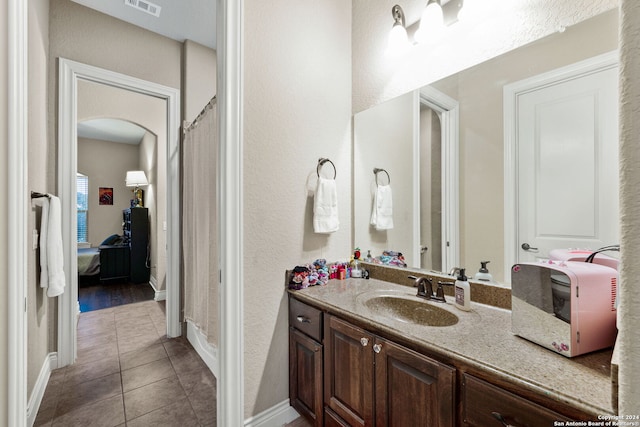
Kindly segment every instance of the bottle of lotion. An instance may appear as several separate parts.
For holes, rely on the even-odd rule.
[[[468,311],[471,309],[470,304],[470,286],[465,275],[465,269],[460,269],[459,274],[456,281],[454,286],[455,292],[455,306],[461,310]]]

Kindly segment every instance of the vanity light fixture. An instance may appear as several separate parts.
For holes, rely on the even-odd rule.
[[[392,9],[392,14],[394,21],[394,23],[390,32],[388,40],[386,54],[389,56],[396,56],[401,55],[409,51],[411,45],[409,41],[405,23],[405,17],[402,8],[398,5],[394,5]]]
[[[419,43],[424,43],[433,42],[439,38],[444,30],[444,16],[442,7],[439,0],[429,0],[421,16],[419,27],[415,34],[415,40]]]

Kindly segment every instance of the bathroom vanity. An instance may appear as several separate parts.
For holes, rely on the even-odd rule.
[[[510,310],[472,302],[472,312],[456,311],[449,296],[446,304],[430,302],[415,296],[415,288],[379,280],[330,280],[328,285],[289,292],[290,356],[290,399],[292,406],[316,426],[422,425],[445,426],[551,426],[556,421],[579,420],[597,420],[599,415],[612,414],[611,402],[610,349],[572,359],[568,359],[511,334]]]

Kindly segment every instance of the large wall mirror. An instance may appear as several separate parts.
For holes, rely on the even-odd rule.
[[[615,9],[431,84],[428,90],[458,103],[459,125],[457,138],[442,138],[450,132],[450,118],[421,100],[420,89],[375,106],[354,116],[354,243],[365,255],[369,249],[374,257],[384,250],[402,251],[409,267],[447,272],[453,265],[466,268],[471,277],[479,270],[481,261],[490,261],[489,269],[497,283],[509,284],[506,265],[510,260],[505,251],[505,222],[509,221],[505,208],[505,181],[513,178],[505,173],[505,86],[584,61],[617,50],[618,17]],[[372,203],[377,184],[372,168],[384,168],[389,174],[393,197],[393,229],[379,230],[371,224]],[[456,158],[447,158],[448,153]]]

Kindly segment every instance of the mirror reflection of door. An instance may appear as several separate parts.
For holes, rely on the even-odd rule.
[[[515,113],[518,181],[517,250],[517,262],[549,257],[549,250],[556,248],[583,248],[594,249],[618,243],[618,119],[617,66],[609,66],[598,71],[559,80],[520,94]]]
[[[425,104],[421,104],[420,109],[420,244],[420,268],[438,271],[442,271],[442,252],[441,248],[442,240],[442,200],[441,196],[442,188],[441,148],[442,133],[440,115]]]

